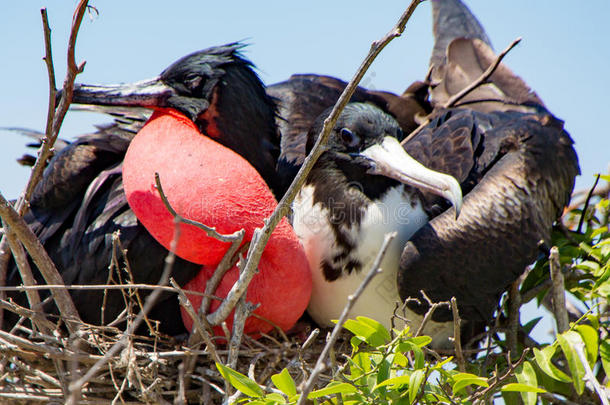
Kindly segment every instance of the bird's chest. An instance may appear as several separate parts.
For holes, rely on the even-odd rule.
[[[407,240],[429,220],[418,200],[412,200],[410,194],[405,193],[402,186],[392,188],[378,199],[361,206],[345,210],[340,201],[323,204],[314,200],[314,186],[308,185],[301,190],[293,206],[293,226],[304,246],[312,272],[313,286],[312,296],[308,310],[310,314],[319,324],[330,325],[332,320],[339,317],[347,301],[347,297],[355,291],[369,271],[387,233],[396,232],[397,236],[391,243],[381,265],[383,272],[374,278],[354,307],[351,314],[371,317],[389,326],[390,320],[395,303],[399,298],[396,281],[401,251]],[[354,218],[345,217],[351,210]]]

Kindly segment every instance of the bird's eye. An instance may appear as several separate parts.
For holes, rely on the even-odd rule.
[[[203,78],[199,75],[194,74],[190,74],[185,77],[184,83],[191,91],[194,90],[201,85],[202,79]]]
[[[347,128],[342,128],[340,131],[340,135],[343,142],[345,144],[350,147],[354,147],[359,145],[360,141],[359,137],[350,130]]]

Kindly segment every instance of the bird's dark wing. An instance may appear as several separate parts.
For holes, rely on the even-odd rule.
[[[81,136],[71,143],[66,143],[49,162],[31,200],[31,208],[25,218],[45,247],[58,268],[66,284],[106,284],[109,280],[109,267],[114,248],[112,238],[113,233],[119,232],[122,245],[127,250],[127,259],[132,270],[134,282],[156,284],[163,268],[167,250],[157,243],[137,220],[127,203],[122,184],[121,164],[131,139],[147,118],[145,110],[96,108],[95,110],[110,113],[116,118],[114,123],[99,126],[96,133]],[[98,324],[102,322],[100,309],[105,300],[104,322],[110,322],[125,308],[122,292],[110,291],[105,299],[103,291],[89,290],[76,290],[71,293],[84,321]],[[179,305],[174,295],[162,297],[152,312],[151,319],[162,319],[163,331],[173,334],[182,333],[184,329],[179,315]],[[173,275],[183,285],[199,271],[200,266],[176,257]],[[21,283],[19,274],[13,265],[9,278],[8,285],[17,285]],[[23,294],[15,294],[13,298],[19,303],[24,299]],[[122,273],[122,280],[128,279],[127,273]],[[37,274],[38,281],[43,283],[41,276]],[[117,282],[118,275],[114,276],[111,280]]]
[[[467,320],[484,322],[489,320],[501,294],[537,256],[537,245],[540,240],[549,241],[552,223],[560,216],[573,188],[575,175],[579,174],[578,161],[571,138],[563,128],[563,123],[548,112],[539,98],[521,79],[501,64],[487,82],[468,95],[453,108],[443,108],[450,98],[478,78],[496,58],[478,22],[459,0],[434,1],[433,2],[436,44],[430,83],[430,103],[434,109],[432,122],[404,146],[408,152],[430,168],[453,175],[460,181],[465,197],[459,219],[455,220],[455,211],[426,195],[426,206],[433,219],[410,239],[403,252],[398,280],[401,297],[419,297],[422,289],[434,301],[444,301],[456,296],[461,316]],[[450,311],[436,311],[433,319],[447,321],[451,319]],[[446,44],[446,58],[441,58],[438,54],[439,44]],[[425,313],[427,305],[413,305],[412,309]],[[440,26],[444,20],[454,21],[455,27]],[[456,15],[464,16],[458,22]]]
[[[561,214],[569,199],[575,176],[579,173],[577,159],[570,136],[563,130],[562,123],[549,114],[526,114],[515,112],[497,112],[489,114],[466,110],[453,110],[438,119],[405,147],[417,159],[432,168],[455,176],[461,182],[465,196],[460,216],[456,221],[454,209],[449,209],[434,218],[411,238],[403,251],[398,281],[401,297],[419,297],[422,289],[434,301],[445,301],[455,296],[459,305],[460,314],[465,320],[482,321],[489,320],[501,294],[538,255],[538,241],[549,242],[552,224]],[[433,319],[446,322],[451,319],[450,311],[436,311]],[[427,306],[413,304],[412,308],[425,313]]]
[[[281,142],[281,152],[278,164],[278,173],[287,188],[306,156],[307,135],[315,120],[323,111],[334,105],[346,86],[346,82],[332,77],[310,74],[298,74],[292,76],[286,81],[272,85],[267,88],[268,93],[277,100],[279,115],[277,123],[282,135]],[[425,100],[427,88],[421,83],[415,83],[400,96],[387,92],[369,90],[359,87],[355,92],[350,101],[355,102],[368,102],[374,104],[396,117],[404,132],[408,133],[417,127],[416,116],[427,114],[430,110]]]

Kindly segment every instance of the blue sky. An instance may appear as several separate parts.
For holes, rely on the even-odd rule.
[[[298,3],[282,1],[255,2],[249,1],[220,2],[186,1],[170,3],[166,1],[92,1],[100,16],[85,17],[77,43],[77,61],[87,60],[84,73],[78,76],[77,81],[92,83],[111,83],[135,81],[155,76],[176,59],[195,50],[236,40],[245,40],[250,44],[245,53],[256,65],[263,81],[269,84],[284,80],[294,73],[314,73],[327,74],[349,80],[367,52],[372,41],[378,39],[392,27],[410,1],[311,1]],[[565,0],[466,0],[467,4],[482,23],[497,50],[501,50],[520,35],[523,42],[506,57],[505,62],[535,90],[554,114],[566,121],[566,127],[575,141],[583,173],[577,184],[580,188],[592,184],[594,172],[607,171],[610,158],[610,135],[605,120],[608,116],[610,41],[610,2],[606,0],[590,0],[577,3]],[[5,1],[0,12],[0,127],[18,126],[42,130],[45,126],[48,91],[47,73],[42,59],[44,48],[39,8],[47,6],[52,29],[54,55],[58,86],[62,84],[65,73],[66,44],[75,1]],[[379,57],[363,80],[363,86],[401,93],[412,81],[424,78],[432,44],[430,5],[424,2],[418,8],[403,37],[396,39]],[[29,170],[19,166],[14,160],[25,152],[23,137],[0,130],[0,190],[7,198],[15,198],[25,185]],[[105,117],[90,113],[74,112],[68,114],[60,135],[66,139],[93,130],[93,124],[108,121]]]

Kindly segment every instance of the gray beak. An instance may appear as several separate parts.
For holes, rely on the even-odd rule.
[[[176,95],[176,91],[171,87],[163,83],[159,78],[155,79],[127,84],[113,85],[95,85],[75,84],[72,103],[81,104],[104,105],[117,106],[144,107],[164,107],[168,106],[167,102],[172,96]]]
[[[419,189],[428,192],[441,196],[450,201],[455,208],[457,218],[460,212],[462,204],[462,193],[461,188],[458,182],[454,177],[428,169],[409,155],[407,153],[397,139],[386,135],[381,144],[376,144],[364,150],[359,154],[372,162],[372,166],[368,171],[370,174],[381,175],[391,178]]]

